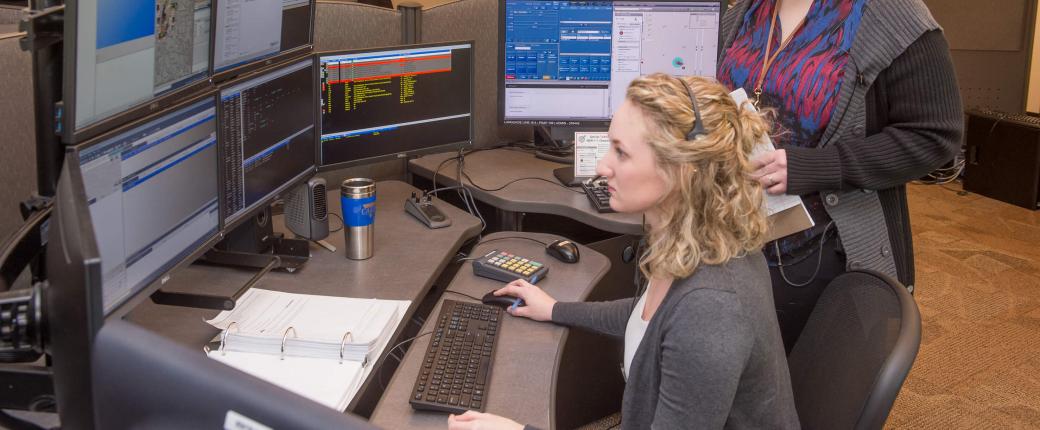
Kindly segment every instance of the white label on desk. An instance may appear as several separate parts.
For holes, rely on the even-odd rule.
[[[607,132],[576,132],[574,142],[574,175],[576,178],[583,177],[596,177],[596,165],[606,154],[609,149],[609,140]]]
[[[225,420],[224,427],[225,430],[272,430],[271,428],[238,413],[232,410],[228,410]]]

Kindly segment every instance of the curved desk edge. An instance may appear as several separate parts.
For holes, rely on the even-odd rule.
[[[466,172],[469,178],[462,180],[478,199],[505,211],[541,213],[563,216],[604,231],[621,234],[642,235],[643,231],[642,217],[638,215],[596,212],[579,188],[566,188],[552,175],[552,170],[563,165],[538,159],[528,152],[501,148],[470,153],[466,157]],[[444,160],[455,157],[456,153],[438,153],[410,160],[408,166],[409,171],[427,179],[432,179],[437,168]],[[459,181],[443,172],[454,172],[456,162],[446,162],[437,176],[437,182],[447,185],[457,185]],[[479,183],[482,187],[496,188],[515,179],[537,177],[553,183],[534,180],[514,182],[501,190],[486,191],[476,187],[473,182]]]

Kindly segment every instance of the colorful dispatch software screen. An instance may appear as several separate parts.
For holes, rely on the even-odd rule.
[[[101,257],[103,288],[103,310],[107,314],[217,235],[219,221],[215,101],[211,95],[134,126],[105,134],[78,151],[93,226]]]
[[[719,34],[722,1],[574,1],[504,0],[502,30],[502,103],[502,121],[507,124],[572,125],[607,122],[623,101],[627,86],[635,77],[657,72],[679,75],[714,76],[719,48]]]
[[[321,105],[320,165],[325,166],[340,165],[469,141],[471,137],[471,115],[473,56],[472,43],[455,43],[415,47],[319,54]]]

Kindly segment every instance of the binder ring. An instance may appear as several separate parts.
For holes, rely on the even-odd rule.
[[[339,352],[339,359],[340,357],[339,363],[342,364],[344,357],[344,349],[347,342],[353,342],[353,337],[351,332],[347,331],[342,338],[340,347]]]
[[[220,342],[219,349],[222,355],[226,355],[225,345],[226,343],[226,339],[232,328],[235,328],[237,333],[237,322],[231,322],[228,326],[223,332],[221,336],[221,340]]]
[[[285,331],[283,334],[282,343],[281,341],[280,359],[284,361],[285,349],[285,342],[290,330],[291,330],[293,334],[293,338],[297,337],[294,327],[290,326]]]

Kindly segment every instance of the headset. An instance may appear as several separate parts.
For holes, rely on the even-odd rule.
[[[701,118],[695,96],[691,88],[684,79],[677,77],[676,78],[683,86],[686,90],[690,98],[693,112],[694,112],[695,120],[693,128],[686,134],[685,139],[689,141],[708,134],[707,130],[703,126],[703,122]]]

